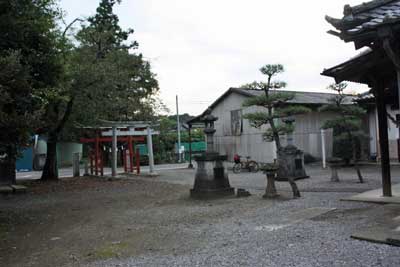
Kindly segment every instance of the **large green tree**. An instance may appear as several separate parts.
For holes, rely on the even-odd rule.
[[[42,176],[43,180],[58,179],[58,174],[56,150],[56,144],[65,133],[73,130],[76,125],[92,125],[98,123],[99,119],[114,120],[135,120],[149,115],[153,110],[154,96],[158,90],[158,84],[155,76],[151,71],[150,64],[143,59],[142,55],[131,52],[138,46],[137,42],[128,40],[133,31],[132,29],[124,30],[120,27],[118,17],[113,12],[114,5],[121,1],[109,0],[102,0],[99,5],[96,14],[83,23],[73,42],[66,42],[61,50],[63,55],[65,70],[63,78],[58,87],[52,94],[47,94],[43,97],[48,100],[45,110],[45,131],[47,135],[47,157]],[[63,33],[63,37],[68,35]]]
[[[41,99],[35,96],[37,92],[46,90],[53,87],[58,83],[62,70],[58,54],[58,35],[56,19],[59,15],[57,8],[52,0],[0,0],[0,107],[0,153],[1,159],[0,182],[15,183],[15,163],[21,149],[27,145],[37,125],[37,118],[40,111]]]
[[[348,164],[352,161],[355,167],[360,183],[364,182],[359,166],[358,161],[362,153],[362,145],[368,137],[362,130],[362,118],[367,112],[361,107],[349,101],[349,96],[344,93],[344,92],[348,85],[345,83],[331,84],[328,89],[332,90],[337,94],[330,99],[330,104],[324,106],[319,110],[333,112],[339,116],[328,120],[324,123],[322,128],[327,129],[333,129],[333,152],[334,156],[341,158]]]
[[[289,134],[293,132],[294,128],[293,124],[284,123],[284,119],[293,116],[305,113],[309,111],[309,109],[303,106],[289,104],[289,101],[295,97],[295,93],[275,91],[285,87],[287,83],[280,81],[274,81],[273,78],[284,71],[283,65],[279,64],[269,64],[264,66],[260,70],[267,78],[267,82],[255,82],[243,85],[242,88],[253,90],[259,90],[264,92],[264,94],[250,98],[244,102],[243,106],[246,107],[255,106],[259,107],[259,111],[252,113],[245,114],[244,118],[248,119],[251,125],[256,128],[260,128],[264,125],[269,126],[264,135],[265,140],[269,142],[275,142],[277,152],[278,162],[280,162],[279,157],[282,146],[280,138],[281,135]],[[267,188],[271,189],[268,196],[272,197],[276,196],[275,181],[270,177],[268,180],[268,184]],[[290,178],[289,182],[292,188],[294,196],[299,197],[300,193],[294,180]]]

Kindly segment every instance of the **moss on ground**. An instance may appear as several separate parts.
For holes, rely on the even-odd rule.
[[[0,224],[0,240],[2,240],[6,238],[8,234],[8,226],[4,224]]]
[[[102,247],[96,250],[92,253],[92,258],[95,260],[103,260],[112,258],[116,258],[122,255],[124,251],[128,248],[128,244],[126,243],[121,242],[117,243],[112,243],[108,245]]]

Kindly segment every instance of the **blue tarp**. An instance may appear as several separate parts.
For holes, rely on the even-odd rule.
[[[25,172],[32,171],[33,159],[33,151],[31,147],[24,149],[20,158],[17,159],[16,164],[16,170],[19,172]]]

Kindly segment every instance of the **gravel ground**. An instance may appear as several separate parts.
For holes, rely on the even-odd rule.
[[[379,169],[372,167],[363,168],[367,183],[359,184],[352,169],[342,170],[342,183],[329,183],[329,171],[314,166],[306,170],[311,177],[297,182],[302,191],[302,198],[293,200],[288,183],[277,183],[281,197],[274,200],[265,200],[261,198],[264,188],[265,179],[263,174],[229,174],[232,186],[250,189],[252,196],[245,198],[231,198],[209,201],[189,200],[189,190],[193,182],[193,170],[163,171],[158,178],[143,177],[109,181],[95,178],[66,179],[54,184],[30,184],[30,194],[0,198],[0,258],[1,266],[157,266],[400,266],[400,248],[351,239],[350,235],[355,231],[374,224],[374,218],[380,217],[381,205],[339,201],[344,197],[350,196],[356,192],[379,187]],[[395,167],[393,171],[394,180],[398,181],[400,169]]]
[[[354,168],[349,167],[339,169],[340,182],[336,183],[330,182],[330,176],[331,174],[329,169],[324,169],[319,165],[307,165],[306,171],[310,178],[299,180],[297,182],[300,191],[307,192],[350,192],[355,193],[380,188],[381,186],[381,178],[380,168],[376,166],[362,166],[362,172],[365,182],[366,183],[360,184]],[[231,186],[235,187],[239,187],[252,190],[264,190],[266,185],[266,180],[265,176],[262,172],[254,173],[250,173],[245,171],[239,174],[235,174],[230,171],[229,176]],[[158,178],[158,180],[173,183],[184,185],[193,185],[194,177],[194,170],[183,169],[172,172],[168,171]],[[392,174],[392,184],[400,183],[400,166],[396,165],[391,168]],[[278,191],[290,191],[291,189],[287,182],[277,182],[276,184]]]
[[[202,246],[191,252],[182,254],[168,254],[153,252],[143,255],[122,260],[111,260],[93,263],[87,266],[400,266],[400,248],[354,240],[349,237],[354,230],[367,225],[370,220],[370,211],[375,205],[356,203],[339,202],[338,199],[347,195],[342,193],[327,194],[317,193],[308,193],[301,200],[279,201],[265,207],[259,207],[243,214],[232,212],[232,216],[211,223],[207,222],[195,226],[183,224],[169,226],[184,235],[188,233],[195,238],[206,241]],[[313,207],[327,207],[337,209],[328,213],[309,219],[293,218],[293,214],[304,209]],[[175,216],[172,212],[163,216]],[[225,208],[234,208],[229,205],[224,205]]]

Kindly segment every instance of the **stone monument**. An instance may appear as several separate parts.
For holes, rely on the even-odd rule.
[[[204,132],[206,136],[207,145],[206,148],[206,152],[199,156],[194,157],[197,164],[197,168],[195,176],[194,187],[190,191],[190,195],[192,198],[201,199],[213,198],[234,195],[234,189],[230,185],[227,173],[225,170],[224,162],[226,161],[227,157],[214,151],[214,135],[216,131],[214,127],[214,122],[219,119],[212,115],[210,111],[208,111],[205,116],[200,119],[205,125]]]

